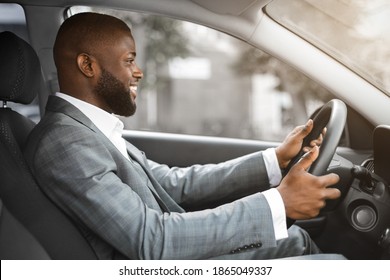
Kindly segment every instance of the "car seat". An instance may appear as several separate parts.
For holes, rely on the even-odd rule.
[[[28,136],[36,123],[7,107],[7,101],[22,104],[30,104],[37,95],[43,82],[39,59],[33,48],[26,42],[11,32],[5,31],[0,34],[0,99],[3,103],[2,109],[0,106],[0,218],[0,259],[97,259],[96,255],[87,241],[78,229],[66,215],[56,206],[47,197],[39,188],[25,163],[22,152]]]

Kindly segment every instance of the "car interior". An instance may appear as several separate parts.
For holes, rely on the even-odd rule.
[[[258,48],[286,62],[330,90],[336,96],[311,116],[318,126],[314,139],[324,127],[328,128],[328,140],[324,141],[323,155],[310,172],[319,175],[329,172],[336,172],[342,178],[337,186],[342,191],[342,198],[332,203],[328,203],[319,216],[313,219],[294,222],[309,232],[312,238],[324,253],[341,253],[348,259],[390,259],[390,183],[389,167],[390,115],[386,114],[390,104],[390,97],[380,88],[312,44],[273,19],[271,0],[220,1],[193,0],[183,1],[124,1],[118,0],[107,3],[100,1],[36,1],[22,0],[0,2],[21,4],[25,13],[28,29],[29,43],[11,30],[0,32],[0,97],[2,104],[0,111],[0,165],[2,169],[0,183],[0,259],[22,259],[93,260],[97,257],[81,231],[40,189],[23,159],[23,152],[27,137],[36,123],[12,108],[11,103],[22,107],[37,103],[42,116],[48,95],[56,89],[55,67],[51,57],[52,45],[57,29],[66,15],[70,5],[94,5],[99,8],[111,8],[162,15],[197,23],[221,31]],[[122,136],[145,152],[150,159],[172,166],[185,166],[223,161],[253,152],[277,146],[278,141],[254,140],[232,138],[133,130],[127,129]],[[195,210],[209,208],[217,205],[199,205]],[[46,21],[57,26],[47,26]]]

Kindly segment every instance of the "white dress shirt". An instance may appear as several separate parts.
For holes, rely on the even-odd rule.
[[[76,107],[91,120],[94,124],[114,145],[123,155],[126,159],[130,160],[126,147],[125,141],[122,135],[124,126],[122,121],[114,115],[107,112],[91,104],[63,93],[58,92],[54,95],[64,99]],[[283,201],[279,192],[274,188],[269,189],[269,190],[262,192],[266,198],[271,210],[273,221],[275,236],[277,240],[288,237],[286,225],[285,209]],[[275,149],[271,148],[262,152],[271,187],[277,186],[280,182],[282,177],[276,156]]]

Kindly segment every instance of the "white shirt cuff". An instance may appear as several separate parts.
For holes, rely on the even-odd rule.
[[[263,157],[265,164],[269,180],[270,185],[273,187],[279,185],[282,178],[282,174],[279,165],[276,155],[275,148],[269,148],[262,152]]]
[[[261,193],[265,196],[265,197],[270,207],[272,216],[275,236],[275,239],[278,240],[283,239],[288,237],[288,233],[286,223],[286,217],[284,203],[278,190],[274,188],[272,188],[268,190]]]

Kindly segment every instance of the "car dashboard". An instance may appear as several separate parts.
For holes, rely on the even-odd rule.
[[[390,142],[390,126],[380,125],[374,130],[373,137],[373,156],[368,159],[361,165],[354,165],[336,154],[330,165],[328,171],[337,173],[340,177],[339,188],[343,188],[348,190],[341,190],[343,195],[338,202],[329,202],[325,208],[336,210],[326,211],[327,221],[322,235],[315,239],[317,243],[324,252],[336,252],[344,254],[347,258],[354,259],[390,259],[390,184],[390,150],[388,146]],[[339,203],[337,206],[331,203]]]

